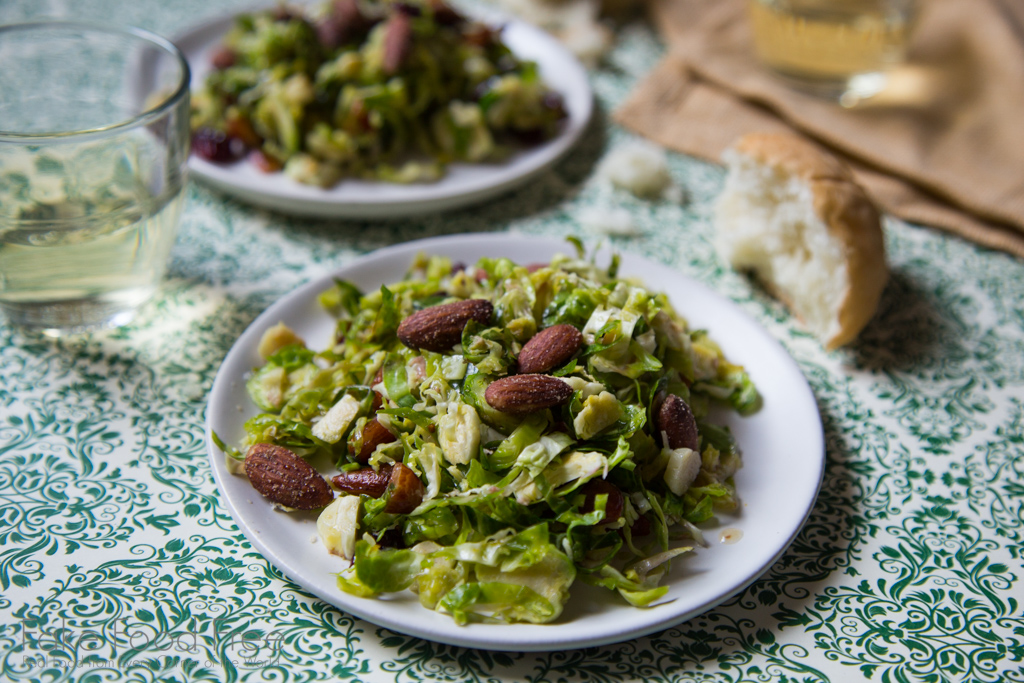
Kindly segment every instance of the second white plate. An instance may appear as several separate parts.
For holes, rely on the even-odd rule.
[[[652,289],[664,291],[694,329],[706,328],[731,360],[745,366],[765,399],[762,410],[746,419],[726,410],[717,419],[731,428],[744,454],[744,465],[735,478],[743,509],[736,515],[720,515],[715,522],[703,526],[710,546],[673,563],[666,602],[644,609],[629,606],[617,594],[576,583],[564,614],[554,624],[471,624],[460,628],[447,616],[424,609],[409,591],[380,600],[356,598],[337,589],[334,576],[349,563],[328,553],[317,540],[314,514],[280,513],[251,487],[246,477],[228,474],[224,456],[208,437],[212,430],[228,443],[241,443],[244,421],[257,413],[244,388],[246,374],[261,363],[256,347],[265,330],[283,320],[315,349],[327,347],[334,330],[334,320],[320,308],[316,297],[338,277],[350,280],[366,292],[402,278],[417,252],[445,255],[470,265],[483,256],[504,256],[523,264],[548,260],[554,253],[571,251],[571,246],[561,241],[505,235],[462,235],[417,241],[381,250],[299,288],[270,307],[240,336],[219,370],[209,400],[207,414],[208,447],[215,478],[227,507],[247,539],[284,574],[327,603],[394,631],[454,645],[503,650],[534,651],[584,647],[615,642],[665,629],[715,606],[749,585],[782,554],[796,535],[813,506],[824,469],[824,439],[816,401],[799,368],[777,341],[729,300],[665,266],[624,253],[619,275],[640,277]]]
[[[392,218],[452,209],[479,202],[518,187],[554,164],[577,142],[589,123],[593,109],[593,96],[585,70],[575,57],[549,34],[528,23],[495,15],[483,15],[482,19],[493,25],[503,25],[502,39],[519,58],[537,62],[542,79],[563,97],[568,116],[559,134],[542,145],[521,152],[501,164],[451,164],[443,178],[435,183],[401,184],[360,180],[345,180],[333,188],[326,189],[300,184],[279,173],[264,173],[245,161],[227,165],[214,164],[192,155],[188,164],[193,175],[222,191],[259,206],[297,215],[348,218]],[[185,32],[173,40],[186,56],[192,71],[192,89],[199,87],[209,71],[210,52],[218,46],[235,19],[233,15],[213,20]]]

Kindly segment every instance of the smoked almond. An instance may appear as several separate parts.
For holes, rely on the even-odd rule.
[[[497,379],[488,386],[484,393],[485,400],[495,409],[501,412],[514,415],[526,414],[566,403],[572,397],[573,391],[569,385],[559,378],[540,374],[520,374]]]
[[[369,466],[349,471],[344,471],[332,478],[333,485],[340,490],[353,495],[365,494],[373,498],[379,498],[386,490],[390,480],[392,467],[387,465],[383,465],[377,469]]]
[[[407,317],[398,327],[397,336],[407,347],[437,352],[448,351],[461,341],[462,333],[467,323],[472,319],[484,325],[489,324],[494,309],[490,301],[479,299],[468,299],[425,308]]]
[[[524,374],[543,373],[548,372],[562,365],[572,358],[579,349],[583,342],[583,335],[577,328],[570,324],[558,324],[540,331],[529,340],[523,347],[518,357],[519,371]]]
[[[689,405],[679,396],[670,393],[658,409],[656,421],[659,432],[667,435],[667,446],[672,449],[676,449],[685,447],[695,451],[699,449],[699,433],[695,418]]]
[[[289,508],[300,510],[311,510],[323,507],[333,500],[334,494],[327,483],[314,467],[287,448],[269,443],[259,443],[253,445],[247,452],[244,463],[244,469],[253,487],[264,496],[276,504]]]
[[[399,462],[392,465],[384,465],[377,469],[368,466],[336,475],[332,480],[335,487],[347,493],[355,495],[365,495],[377,499],[389,492],[389,496],[384,511],[391,514],[407,514],[420,505],[424,494],[424,487],[418,476],[408,467]]]
[[[384,30],[382,67],[385,74],[389,76],[394,74],[402,67],[408,56],[412,47],[413,37],[412,23],[410,17],[402,12],[397,12],[390,17],[386,23]]]

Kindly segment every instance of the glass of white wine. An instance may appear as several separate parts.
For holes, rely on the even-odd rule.
[[[915,6],[914,0],[749,0],[749,12],[756,53],[765,65],[788,83],[798,89],[840,101],[844,105],[852,104],[883,91],[890,70],[905,60]]]
[[[0,191],[0,309],[12,324],[54,336],[124,323],[155,293],[163,276],[182,207],[189,141],[189,67],[175,45],[146,31],[67,22],[40,22],[0,26]]]

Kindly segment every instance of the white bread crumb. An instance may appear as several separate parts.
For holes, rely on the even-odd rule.
[[[581,209],[578,215],[578,220],[582,226],[599,235],[616,236],[637,236],[642,234],[635,224],[629,211],[621,208],[613,208],[602,206],[595,206]]]
[[[666,154],[663,149],[649,142],[638,140],[634,140],[619,145],[610,151],[599,164],[598,175],[617,187],[626,190],[639,197],[651,199],[665,197],[674,186],[668,167]]]

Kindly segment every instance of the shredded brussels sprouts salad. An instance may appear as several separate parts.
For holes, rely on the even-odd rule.
[[[318,532],[327,550],[352,561],[336,580],[341,591],[367,598],[412,588],[424,607],[448,614],[457,621],[549,622],[559,617],[575,580],[617,591],[631,605],[650,606],[667,593],[661,581],[672,559],[703,543],[699,524],[738,505],[732,476],[741,465],[741,454],[728,429],[707,421],[711,404],[718,401],[744,415],[757,411],[761,399],[744,368],[729,362],[705,331],[689,329],[665,296],[617,275],[618,258],[601,268],[577,244],[576,256],[557,255],[550,263],[518,265],[504,258],[483,258],[468,267],[441,256],[417,256],[405,279],[366,293],[341,280],[318,297],[325,311],[337,319],[334,343],[323,351],[310,350],[294,332],[280,324],[264,334],[259,350],[267,361],[247,379],[247,390],[263,413],[247,421],[240,450],[215,439],[236,473],[256,449],[279,448],[318,464],[320,474],[332,476],[333,490],[319,503]],[[516,391],[553,383],[566,390],[524,400]],[[464,320],[438,313],[472,307],[474,315]],[[537,369],[538,358],[556,366],[522,375],[519,364]],[[430,336],[431,327],[455,329],[455,337]],[[578,337],[578,344],[548,343],[556,336],[563,341]]]
[[[192,97],[193,152],[212,162],[234,162],[246,156],[265,172],[280,170],[297,182],[330,188],[345,178],[364,178],[404,183],[438,180],[449,162],[495,162],[507,158],[513,151],[554,138],[567,114],[561,97],[542,82],[535,63],[518,59],[501,40],[501,30],[467,18],[441,0],[335,0],[314,9],[282,5],[266,11],[242,14],[211,57],[211,71]]]

